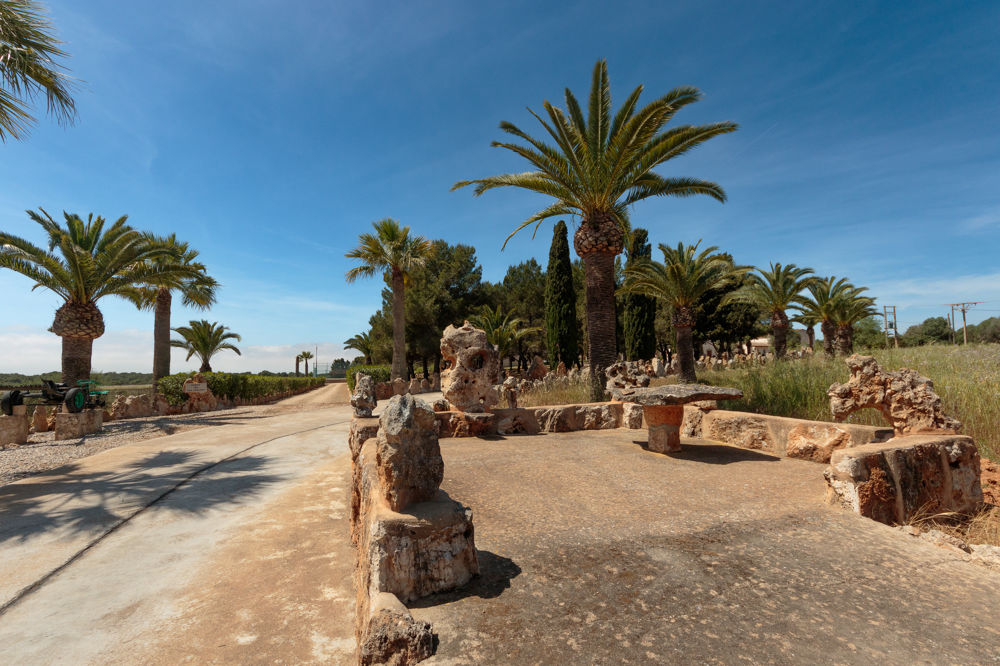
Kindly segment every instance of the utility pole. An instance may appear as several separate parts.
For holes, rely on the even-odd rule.
[[[888,307],[883,305],[884,328],[886,349],[890,348],[889,347],[889,330]]]
[[[893,339],[895,348],[899,348],[898,333],[898,327],[896,315],[896,306],[884,306],[883,310],[883,314],[886,324],[886,347],[888,348],[889,344],[888,339],[888,330],[891,326],[893,330]],[[890,315],[892,320],[891,325],[889,321]]]
[[[966,315],[967,311],[976,305],[983,302],[963,302],[961,303],[948,304],[955,308],[959,308],[963,319],[963,344],[967,345],[968,341],[967,336],[967,330]]]
[[[954,309],[954,305],[949,306],[951,309],[949,318],[950,334],[950,341],[953,346],[955,343],[955,328]]]

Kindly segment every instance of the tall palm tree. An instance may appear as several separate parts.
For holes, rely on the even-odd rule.
[[[549,121],[529,109],[555,142],[555,146],[534,138],[509,122],[502,122],[499,128],[529,145],[494,141],[492,145],[509,150],[531,162],[534,171],[457,182],[452,189],[474,184],[476,196],[496,187],[517,187],[552,196],[555,201],[520,224],[504,241],[534,223],[536,232],[542,221],[555,216],[580,215],[581,222],[574,236],[574,247],[585,266],[585,297],[593,399],[601,399],[604,391],[604,369],[617,359],[614,272],[615,258],[623,249],[624,237],[629,228],[628,206],[653,196],[687,196],[706,194],[724,203],[726,196],[720,185],[699,179],[661,176],[652,170],[711,138],[737,129],[736,123],[728,122],[663,129],[679,109],[702,98],[700,91],[692,87],[679,87],[639,109],[638,103],[643,87],[637,87],[613,116],[606,61],[599,60],[594,67],[586,119],[573,93],[565,91],[566,111],[544,101]]]
[[[837,352],[842,355],[850,355],[853,351],[854,324],[862,319],[876,314],[873,298],[860,295],[864,288],[855,288],[842,294],[835,302],[833,310],[833,320],[836,325],[835,339]]]
[[[542,329],[535,327],[526,327],[521,319],[512,317],[509,313],[503,313],[499,304],[494,308],[484,304],[478,314],[469,317],[469,322],[475,326],[484,330],[487,338],[487,342],[497,350],[501,361],[510,354],[511,350],[517,342],[537,333]]]
[[[209,361],[217,352],[224,350],[231,350],[241,356],[240,350],[227,340],[241,341],[241,336],[229,331],[228,327],[205,320],[191,320],[188,327],[183,326],[172,329],[181,336],[181,340],[171,340],[171,346],[183,349],[188,352],[186,361],[196,354],[201,361],[199,372],[213,372]]]
[[[753,304],[769,315],[776,357],[783,358],[786,354],[789,319],[785,311],[799,302],[799,295],[811,282],[812,269],[798,267],[794,264],[783,265],[779,263],[771,263],[768,270],[756,268],[757,273],[750,273],[748,284],[725,298],[722,302],[745,302]]]
[[[309,359],[313,358],[313,353],[306,351],[304,351],[299,354],[299,356],[304,362],[304,374],[308,376],[309,374]]]
[[[360,277],[368,278],[381,274],[391,286],[393,301],[393,347],[391,378],[406,378],[408,374],[406,363],[404,294],[411,270],[424,264],[432,245],[422,236],[410,236],[409,226],[401,227],[395,219],[386,218],[372,224],[376,233],[364,233],[359,236],[359,245],[345,254],[346,258],[358,260],[361,264],[350,269],[346,275],[347,282],[352,283]]]
[[[154,261],[180,263],[194,270],[196,276],[182,279],[177,279],[172,276],[161,283],[140,289],[141,301],[140,308],[154,310],[154,333],[153,384],[155,388],[159,379],[170,375],[170,323],[173,291],[179,292],[184,306],[207,310],[216,302],[216,292],[219,285],[215,279],[208,275],[204,265],[196,261],[199,253],[190,247],[188,243],[178,241],[175,234],[158,240],[171,248],[174,252],[174,256],[158,258]]]
[[[77,215],[64,212],[65,226],[61,226],[42,208],[39,213],[27,211],[30,218],[42,227],[48,237],[48,250],[17,237],[0,231],[0,268],[6,267],[32,279],[37,287],[49,289],[64,299],[49,330],[62,338],[62,382],[72,385],[90,376],[93,341],[104,333],[105,323],[96,302],[107,296],[121,296],[138,305],[142,302],[140,288],[173,280],[193,279],[197,273],[195,269],[172,260],[175,256],[173,249],[162,242],[127,225],[127,216],[122,216],[106,229],[104,217],[89,215],[86,222]]]
[[[363,332],[352,337],[344,342],[345,349],[354,349],[364,354],[365,364],[369,366],[372,362],[372,354],[374,346],[373,342],[371,338],[370,332]]]
[[[702,296],[707,292],[734,284],[751,269],[744,266],[736,266],[728,256],[718,252],[718,247],[712,246],[698,252],[700,241],[694,245],[679,244],[675,249],[659,243],[659,248],[664,257],[663,263],[647,259],[636,262],[625,269],[625,292],[644,294],[662,300],[671,310],[671,322],[676,334],[677,352],[679,359],[681,381],[688,383],[697,382],[692,335],[692,328],[696,322],[697,307]]]
[[[63,66],[57,63],[55,59],[69,56],[60,47],[61,42],[55,37],[44,8],[33,0],[0,0],[0,91],[0,140],[6,142],[8,137],[18,140],[26,138],[29,128],[35,121],[27,102],[40,95],[45,95],[48,112],[62,124],[72,123],[76,116],[75,104],[70,94],[70,81]]]
[[[828,357],[833,357],[835,352],[836,325],[835,320],[835,311],[838,301],[850,293],[860,294],[865,288],[857,289],[845,278],[830,277],[816,278],[806,287],[807,294],[802,295],[795,307],[800,313],[800,317],[807,317],[819,323],[823,338],[824,354]]]

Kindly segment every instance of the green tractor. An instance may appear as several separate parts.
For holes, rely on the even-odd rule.
[[[65,384],[54,382],[50,380],[43,380],[43,385],[41,391],[23,391],[18,389],[10,390],[0,394],[0,413],[8,416],[13,415],[13,407],[27,404],[25,400],[32,400],[32,404],[55,405],[64,404],[68,413],[78,413],[85,409],[102,408],[106,406],[106,397],[110,392],[106,390],[98,390],[96,382],[89,380],[80,380],[77,387],[70,387]]]

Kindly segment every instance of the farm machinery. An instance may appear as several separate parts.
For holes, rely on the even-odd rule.
[[[106,406],[106,397],[110,392],[106,390],[97,390],[97,383],[91,380],[82,380],[78,382],[78,386],[74,387],[48,380],[44,380],[40,391],[29,391],[17,389],[5,391],[0,396],[0,413],[8,416],[12,415],[14,406],[25,405],[27,400],[33,401],[29,404],[56,405],[65,405],[67,411],[71,413],[78,413],[85,409],[89,409]]]

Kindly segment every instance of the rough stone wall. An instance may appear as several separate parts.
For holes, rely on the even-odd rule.
[[[825,474],[828,487],[828,500],[862,515],[887,524],[904,523],[918,513],[937,513],[947,511],[963,513],[972,511],[984,501],[980,482],[980,456],[974,441],[968,436],[939,434],[897,437],[890,441],[835,451]]]
[[[0,447],[15,447],[27,442],[31,422],[23,406],[14,407],[14,414],[9,416],[5,415],[0,415]]]

